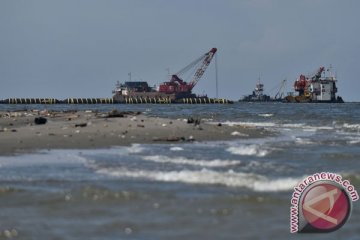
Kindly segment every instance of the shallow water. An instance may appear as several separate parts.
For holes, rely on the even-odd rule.
[[[107,111],[115,107],[121,110],[141,111],[148,115],[175,118],[199,117],[208,122],[232,125],[238,124],[264,128],[276,132],[275,136],[226,142],[209,142],[186,144],[135,144],[130,147],[116,147],[111,149],[73,150],[55,150],[11,157],[0,157],[0,240],[5,231],[18,239],[199,239],[314,239],[359,239],[360,205],[355,201],[351,218],[341,229],[331,234],[317,235],[289,234],[289,212],[291,191],[295,184],[305,176],[316,172],[327,171],[340,173],[359,190],[360,182],[360,103],[338,104],[237,103],[233,105],[124,105],[82,106],[56,105],[46,107],[57,109],[89,109]],[[12,105],[0,105],[0,110],[29,108],[34,106]],[[45,106],[36,106],[41,110]]]

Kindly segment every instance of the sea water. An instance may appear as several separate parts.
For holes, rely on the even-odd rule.
[[[9,236],[15,239],[278,239],[360,239],[360,204],[354,201],[351,219],[339,230],[330,234],[304,235],[289,233],[289,217],[290,199],[294,186],[306,176],[318,172],[337,172],[347,179],[360,191],[360,104],[355,103],[337,104],[236,103],[232,105],[61,105],[46,106],[1,105],[0,110],[42,109],[67,110],[73,109],[107,111],[112,109],[140,111],[149,116],[156,116],[178,119],[193,117],[212,124],[222,123],[231,126],[239,125],[272,131],[271,136],[227,141],[174,144],[135,144],[125,147],[114,147],[110,149],[70,150],[44,150],[29,154],[0,157],[0,239]]]

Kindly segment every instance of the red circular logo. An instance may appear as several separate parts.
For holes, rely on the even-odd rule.
[[[344,190],[336,185],[331,183],[320,183],[315,185],[308,188],[302,200],[302,210],[304,219],[314,228],[323,231],[329,232],[335,230],[339,228],[345,223],[348,218],[350,214],[351,204],[348,196]]]

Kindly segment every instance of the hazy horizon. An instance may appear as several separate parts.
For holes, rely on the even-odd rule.
[[[338,78],[338,94],[346,101],[360,101],[357,91],[359,84],[355,75],[360,54],[360,36],[357,25],[359,21],[358,10],[360,6],[360,1],[312,0],[296,1],[247,0],[241,1],[231,0],[219,1],[215,0],[179,1],[154,0],[148,1],[143,0],[101,1],[92,0],[62,1],[42,0],[24,1],[11,1],[5,0],[0,2],[0,77],[2,85],[0,92],[0,99],[15,97],[51,97],[61,99],[69,97],[110,97],[116,81],[125,81],[129,79],[128,73],[132,72],[132,80],[148,81],[151,86],[167,80],[168,68],[173,74],[214,47],[218,48],[219,97],[236,100],[247,94],[251,93],[260,75],[266,91],[280,84],[283,79],[287,79],[287,91],[292,91],[293,82],[301,74],[307,74],[323,66],[328,67],[331,63]],[[196,93],[206,93],[211,97],[215,97],[215,76],[214,61],[193,91]],[[276,89],[269,94],[276,94]]]

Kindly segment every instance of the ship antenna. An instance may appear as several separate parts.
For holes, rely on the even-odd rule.
[[[260,85],[261,81],[261,73],[259,73],[258,82]]]
[[[335,75],[332,70],[333,68],[332,64],[330,64],[329,67],[329,69],[328,69],[331,79],[334,79],[332,80],[336,79],[336,73],[335,71]]]
[[[216,88],[216,98],[218,98],[218,69],[217,58],[217,54],[215,54],[215,74]]]
[[[169,79],[171,79],[170,72],[170,68],[169,67],[165,69],[167,72],[167,79],[166,77],[167,81]]]

